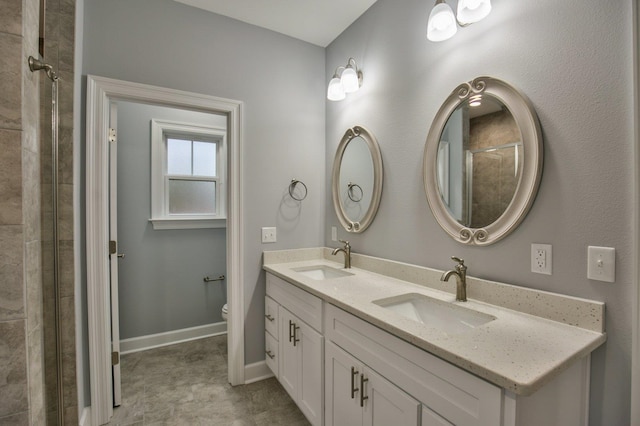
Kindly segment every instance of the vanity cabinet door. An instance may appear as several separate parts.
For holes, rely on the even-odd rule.
[[[416,400],[352,356],[331,342],[326,342],[325,363],[325,425],[330,426],[387,426],[391,425],[414,426],[419,426],[420,410],[421,404]]]
[[[297,347],[293,345],[293,329],[292,325],[295,321],[294,316],[285,309],[280,306],[279,313],[279,319],[280,323],[279,332],[280,338],[279,353],[280,357],[279,366],[279,378],[280,382],[284,388],[289,394],[293,400],[297,402],[297,382],[299,367],[299,359]]]
[[[363,412],[359,405],[359,374],[363,371],[359,361],[331,342],[327,341],[325,345],[325,426],[363,425]]]
[[[322,373],[323,351],[323,337],[304,322],[280,305],[279,312],[280,327],[279,354],[279,379],[282,385],[305,415],[312,425],[322,425]]]
[[[421,404],[415,399],[369,368],[365,368],[363,375],[364,381],[360,385],[363,398],[367,398],[363,401],[364,419],[364,426],[380,426],[397,425],[418,426],[420,421],[420,412]]]

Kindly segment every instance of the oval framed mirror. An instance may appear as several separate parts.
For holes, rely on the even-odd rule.
[[[348,232],[359,233],[367,229],[372,222],[378,210],[382,193],[383,173],[382,157],[378,143],[374,135],[366,129],[359,125],[347,130],[339,143],[333,164],[332,181],[332,192],[334,208],[341,224]]]
[[[496,242],[508,235],[520,224],[528,212],[535,198],[541,178],[543,161],[543,140],[538,118],[532,105],[525,95],[504,81],[489,77],[479,77],[470,82],[461,84],[449,96],[437,112],[426,141],[424,156],[424,182],[428,203],[439,225],[455,240],[465,244],[488,245]]]

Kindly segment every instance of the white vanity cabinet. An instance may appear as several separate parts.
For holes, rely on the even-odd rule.
[[[323,375],[324,341],[321,331],[322,327],[322,300],[270,274],[267,274],[267,300],[265,307],[273,321],[266,317],[266,336],[270,335],[269,330],[273,322],[277,322],[277,367],[272,369],[280,382],[313,426],[323,424]],[[267,338],[266,344],[268,352],[270,343]],[[267,363],[269,366],[270,358],[267,352]],[[269,306],[269,298],[275,305]]]
[[[421,405],[418,401],[366,366],[360,361],[331,342],[326,342],[325,349],[325,425],[330,426],[350,425],[355,426],[390,425],[419,426]]]
[[[439,425],[476,426],[496,426],[502,424],[502,389],[464,371],[334,306],[327,304],[325,312],[325,335],[327,339],[327,369],[341,367],[329,366],[329,349],[334,343],[348,353],[358,362],[364,364],[366,372],[373,371],[378,375],[385,377],[389,388],[395,389],[416,402],[414,416],[422,418],[421,422],[407,420],[407,425],[420,424],[424,426]],[[335,384],[329,384],[330,372],[326,372],[326,398],[328,402],[331,390],[335,390]],[[327,402],[325,418],[331,416],[330,410],[336,410]],[[390,404],[396,411],[400,405]],[[405,425],[401,422],[397,421],[391,424]],[[394,418],[400,418],[398,413]]]
[[[577,358],[559,371],[532,394],[511,391],[514,385],[500,386],[500,376],[493,382],[455,365],[413,344],[382,328],[373,324],[378,320],[366,313],[366,306],[359,302],[353,290],[343,303],[348,312],[332,304],[342,293],[333,293],[323,300],[315,295],[328,291],[328,283],[311,293],[267,272],[267,296],[265,300],[265,327],[267,363],[281,383],[313,425],[344,426],[376,425],[419,426],[583,426],[588,424],[590,358],[588,353]],[[567,329],[549,322],[537,325],[559,333]],[[339,290],[346,293],[351,289],[342,281]],[[510,334],[505,336],[504,345],[508,349],[508,343]]]

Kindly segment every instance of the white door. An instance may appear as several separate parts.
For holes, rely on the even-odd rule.
[[[280,306],[279,311],[280,328],[279,333],[280,350],[279,351],[280,356],[279,367],[280,381],[282,385],[289,394],[293,400],[297,402],[298,398],[298,369],[299,358],[297,348],[294,344],[294,337],[295,317],[286,309]]]
[[[359,384],[359,376],[362,372],[362,367],[356,359],[337,346],[333,342],[327,341],[325,345],[325,425],[330,426],[345,426],[349,425],[358,426],[362,425],[363,419],[363,411],[359,404],[360,393]]]
[[[322,399],[323,397],[322,390],[323,338],[320,334],[298,318],[295,321],[296,328],[295,337],[299,340],[296,344],[298,351],[299,361],[298,404],[301,410],[309,420],[312,425],[322,425],[323,409]]]
[[[364,426],[385,426],[389,425],[418,426],[420,417],[420,412],[421,404],[416,400],[384,378],[369,368],[365,368],[365,372],[361,376],[358,384],[361,389],[362,398],[360,404],[364,410]],[[423,419],[423,426],[434,426],[437,424],[431,423],[425,423]]]
[[[118,298],[118,259],[124,257],[123,253],[118,255],[117,238],[117,130],[117,106],[113,102],[110,107],[109,139],[109,233],[110,245],[109,249],[111,304],[111,326],[112,360],[113,388],[113,405],[118,407],[121,403],[120,348]]]

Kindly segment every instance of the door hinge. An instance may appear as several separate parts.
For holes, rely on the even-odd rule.
[[[109,132],[108,141],[111,142],[116,142],[116,129],[112,128],[109,128]]]
[[[119,353],[117,352],[112,352],[112,365],[114,365],[114,366],[119,364]]]
[[[113,240],[112,240],[110,241],[109,242],[109,254],[116,254],[117,252],[117,242]]]

